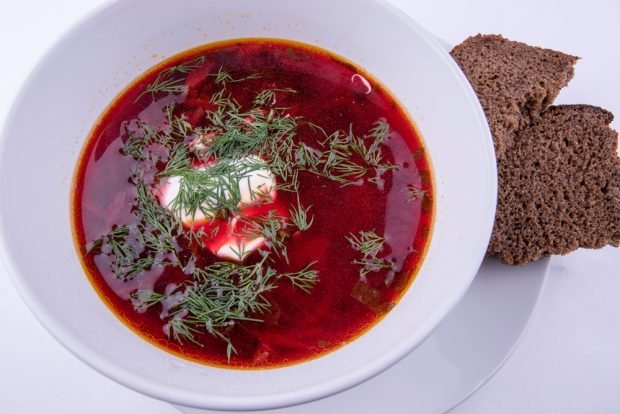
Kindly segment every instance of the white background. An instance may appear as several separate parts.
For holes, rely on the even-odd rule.
[[[507,413],[620,413],[620,250],[608,248],[600,251],[581,251],[567,257],[555,258],[537,311],[522,344],[498,375],[469,400],[454,410],[454,414]],[[561,103],[588,103],[602,106],[620,115],[620,2],[599,0],[576,1],[522,0],[517,1],[391,0],[428,29],[454,44],[475,33],[501,33],[510,38],[560,50],[583,57],[576,67],[576,77],[557,99]],[[126,413],[177,414],[176,410],[168,405],[137,394],[114,383],[91,370],[67,352],[48,335],[23,304],[2,268],[0,268],[0,412],[14,414],[37,413]],[[99,0],[0,0],[0,128],[21,83],[38,59],[67,28],[103,1]],[[41,125],[37,132],[45,135],[45,126]],[[405,42],[397,46],[407,53]],[[346,412],[346,407],[340,407],[336,412]],[[619,130],[620,121],[613,124]]]

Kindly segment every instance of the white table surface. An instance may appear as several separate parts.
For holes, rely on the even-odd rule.
[[[620,250],[609,248],[600,251],[582,251],[552,261],[551,271],[536,313],[521,345],[502,370],[474,396],[451,412],[455,414],[506,413],[620,413]],[[528,0],[513,1],[391,0],[427,28],[453,44],[475,33],[501,33],[510,38],[565,51],[583,57],[576,67],[576,77],[557,99],[561,103],[588,103],[602,106],[620,115],[620,2],[609,0],[574,1]],[[67,352],[42,328],[22,302],[4,271],[0,266],[0,412],[13,414],[40,413],[124,413],[179,414],[171,406],[130,391],[93,371]],[[38,59],[67,28],[103,1],[99,0],[0,0],[0,128],[21,83]],[[618,120],[612,125],[618,130],[620,125]],[[336,412],[346,412],[345,406]]]

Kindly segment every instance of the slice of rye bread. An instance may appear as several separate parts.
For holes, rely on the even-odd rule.
[[[551,104],[561,90],[572,78],[574,73],[573,66],[579,58],[549,49],[530,46],[524,43],[508,40],[499,35],[484,35],[480,34],[469,38],[452,50],[451,54],[468,78],[478,96],[487,118],[493,136],[497,158],[501,160],[513,141],[517,130],[525,127]]]
[[[525,264],[545,256],[568,253],[580,247],[593,248],[620,244],[620,159],[617,154],[618,134],[608,126],[614,118],[611,113],[601,108],[585,105],[562,105],[550,107],[540,118],[527,128],[520,132],[512,147],[498,166],[499,180],[499,195],[496,222],[488,252],[508,264]]]

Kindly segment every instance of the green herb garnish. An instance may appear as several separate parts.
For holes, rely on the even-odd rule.
[[[300,231],[307,231],[312,225],[314,221],[314,217],[309,218],[308,215],[309,211],[313,206],[303,207],[298,198],[297,206],[292,206],[290,210],[290,214],[292,222]]]
[[[410,200],[419,200],[423,198],[426,194],[426,191],[418,187],[412,185],[408,185],[410,186],[407,186],[407,192]]]
[[[234,214],[238,212],[242,198],[240,185],[244,185],[244,181],[249,181],[250,174],[255,171],[265,169],[265,163],[259,160],[243,160],[243,161],[223,159],[217,163],[202,170],[187,166],[175,169],[166,167],[164,176],[177,176],[180,180],[180,187],[177,195],[168,207],[180,217],[184,215],[195,217],[199,210],[205,217],[215,217],[219,215],[229,216],[228,212]],[[256,193],[254,190],[250,196],[255,199],[269,194]]]
[[[286,247],[288,238],[295,232],[310,230],[315,218],[300,198],[300,174],[312,174],[345,186],[370,182],[379,185],[382,175],[397,167],[384,160],[382,147],[391,134],[388,123],[379,119],[364,136],[355,136],[352,125],[348,131],[336,131],[329,134],[321,127],[287,113],[287,108],[277,106],[281,95],[298,93],[290,88],[270,88],[258,92],[249,108],[241,107],[226,85],[260,78],[260,73],[237,78],[222,68],[209,75],[218,90],[210,97],[211,106],[205,113],[203,127],[193,127],[178,111],[173,103],[165,107],[166,124],[159,128],[134,119],[125,126],[122,153],[137,162],[130,178],[136,194],[132,209],[134,219],[130,225],[116,227],[87,246],[88,254],[103,254],[111,257],[111,269],[117,278],[128,282],[157,266],[174,267],[182,270],[188,279],[164,294],[149,290],[138,290],[131,295],[134,308],[141,312],[167,301],[165,318],[168,337],[180,343],[187,341],[201,345],[199,335],[210,334],[226,342],[228,359],[236,351],[229,337],[230,330],[239,322],[262,322],[261,316],[272,308],[265,294],[284,280],[308,294],[319,280],[315,262],[294,273],[278,273],[273,267],[275,259],[289,260]],[[181,220],[187,217],[195,218],[201,214],[208,218],[237,218],[243,224],[241,236],[248,239],[263,237],[266,247],[258,250],[258,263],[245,264],[246,252],[236,251],[240,263],[217,261],[209,265],[200,265],[204,239],[216,237],[218,226],[208,231],[184,227]],[[268,203],[271,195],[251,189],[250,178],[258,170],[267,170],[277,178],[277,189],[297,193],[297,203],[289,208],[290,217],[282,217],[275,209],[261,216],[243,216],[241,187],[247,182],[253,201]],[[386,240],[371,230],[347,237],[348,243],[362,255],[355,263],[361,266],[360,277],[382,270],[394,270],[394,265],[380,256]],[[200,57],[160,72],[137,98],[150,94],[154,100],[157,93],[180,93],[186,91],[186,75],[204,64],[204,57]],[[169,206],[162,206],[155,196],[158,186],[168,180],[178,180],[180,190]],[[304,124],[325,138],[315,147],[303,142],[297,134]]]
[[[246,77],[239,78],[235,78],[228,72],[223,70],[221,66],[217,73],[211,74],[209,75],[215,78],[215,83],[224,85],[228,82],[233,83],[242,82],[248,80],[254,79],[258,79],[262,76],[259,74],[252,74]]]
[[[150,94],[154,98],[156,94],[161,92],[174,93],[180,93],[185,91],[186,89],[184,76],[178,77],[178,75],[185,75],[201,66],[205,60],[205,56],[199,56],[187,62],[169,68],[159,73],[153,82],[149,84],[146,88],[135,100],[136,103],[143,95]]]
[[[267,214],[253,217],[252,218],[242,217],[240,221],[246,226],[241,235],[250,239],[260,237],[264,237],[266,245],[269,251],[274,253],[277,258],[284,258],[288,264],[289,260],[286,245],[286,240],[291,233],[287,230],[288,224],[288,220],[284,217],[280,215],[274,210],[270,210]]]
[[[279,274],[267,264],[267,254],[261,261],[252,265],[246,265],[223,262],[219,262],[204,268],[196,268],[193,273],[193,278],[167,295],[158,294],[151,291],[137,291],[131,296],[135,309],[143,309],[155,306],[163,300],[175,296],[176,300],[169,312],[168,322],[169,336],[180,342],[186,340],[201,345],[195,335],[206,332],[227,342],[227,355],[229,359],[236,351],[226,332],[239,322],[262,322],[260,315],[268,311],[271,306],[263,294],[277,288],[278,281],[287,280],[302,291],[307,292],[318,282],[318,273],[311,269],[314,263],[297,272]]]
[[[361,266],[360,273],[360,278],[365,279],[368,274],[372,272],[378,272],[384,270],[395,271],[395,264],[385,258],[379,257],[379,253],[383,250],[386,241],[384,237],[377,235],[373,229],[372,231],[360,231],[358,235],[351,234],[346,238],[352,248],[358,251],[362,255],[362,259],[356,259],[353,263]]]

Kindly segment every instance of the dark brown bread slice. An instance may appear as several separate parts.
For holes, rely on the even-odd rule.
[[[550,105],[563,87],[572,79],[574,73],[573,66],[579,58],[559,52],[527,45],[523,43],[508,40],[499,35],[479,35],[469,38],[452,50],[451,54],[468,78],[478,96],[487,118],[494,140],[497,158],[502,159],[506,151],[512,144],[516,131],[526,126]]]
[[[601,108],[585,105],[552,106],[536,121],[520,133],[513,145],[499,165],[499,199],[495,226],[488,253],[499,256],[507,264],[522,264],[551,255],[568,253],[580,247],[593,248],[620,244],[620,159],[617,154],[618,134],[608,126],[614,118],[611,113]]]

